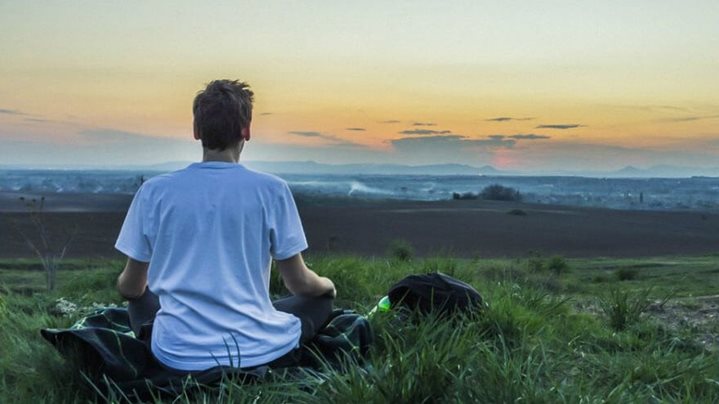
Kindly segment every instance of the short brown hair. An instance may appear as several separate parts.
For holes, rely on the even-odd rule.
[[[237,143],[241,140],[241,130],[249,126],[252,116],[252,106],[254,94],[247,83],[234,80],[216,80],[209,83],[206,88],[198,93],[193,102],[194,129],[200,136],[203,148],[224,150],[230,146]]]

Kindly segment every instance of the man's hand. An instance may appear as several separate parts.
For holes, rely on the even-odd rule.
[[[121,296],[127,299],[135,299],[140,297],[144,293],[147,286],[147,272],[149,265],[149,263],[139,261],[129,258],[123,271],[119,276],[117,282],[117,288]]]
[[[306,266],[301,255],[302,254],[298,254],[288,259],[282,260],[277,260],[277,268],[287,289],[294,295],[309,296],[313,297],[326,295],[333,298],[336,297],[336,291],[334,283],[328,278],[320,276]]]

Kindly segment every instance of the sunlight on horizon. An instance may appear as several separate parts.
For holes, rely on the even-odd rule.
[[[392,162],[407,164],[436,163],[489,164],[508,169],[614,169],[629,165],[719,166],[719,57],[719,3],[708,1],[578,3],[558,0],[546,4],[459,2],[439,5],[432,2],[376,2],[358,4],[313,2],[298,4],[273,2],[238,5],[231,1],[214,4],[161,2],[93,3],[2,3],[0,9],[2,63],[0,69],[0,164],[102,164],[106,162],[150,163],[193,158],[197,145],[191,142],[191,100],[207,81],[221,77],[247,80],[256,92],[252,139],[244,157],[259,160],[314,160],[327,163]],[[132,153],[139,147],[157,147],[156,152]]]

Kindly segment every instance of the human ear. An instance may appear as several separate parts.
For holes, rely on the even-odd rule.
[[[241,132],[241,136],[245,141],[249,141],[251,136],[250,128],[249,125],[248,126],[242,129]]]

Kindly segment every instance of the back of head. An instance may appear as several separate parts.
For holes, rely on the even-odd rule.
[[[247,83],[234,80],[216,80],[209,83],[206,88],[198,93],[193,102],[194,128],[196,133],[200,136],[203,148],[222,151],[231,146],[240,142],[242,129],[249,127],[252,116],[252,104],[254,94]]]

